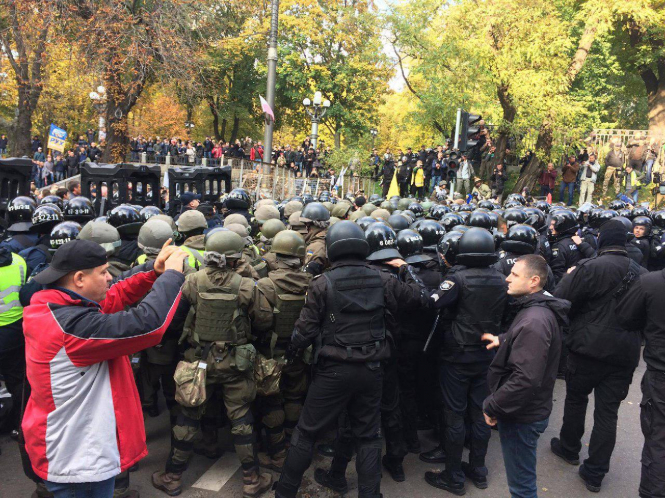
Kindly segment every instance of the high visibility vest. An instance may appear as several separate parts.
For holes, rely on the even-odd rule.
[[[0,267],[0,327],[9,325],[22,318],[23,312],[23,308],[19,299],[19,294],[20,288],[26,283],[27,265],[24,259],[17,254],[12,253],[12,261],[11,265]]]
[[[189,254],[187,261],[188,265],[195,269],[199,269],[203,264],[204,259],[203,252],[183,245],[179,247]]]
[[[147,259],[147,257],[145,254],[141,254],[136,260],[136,265],[140,265],[145,263]]]

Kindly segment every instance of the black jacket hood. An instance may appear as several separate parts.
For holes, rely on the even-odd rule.
[[[554,297],[546,291],[541,291],[539,292],[520,297],[515,300],[515,304],[519,309],[526,308],[533,306],[539,306],[548,307],[555,315],[560,326],[568,326],[568,316],[571,306],[571,302],[566,300]]]

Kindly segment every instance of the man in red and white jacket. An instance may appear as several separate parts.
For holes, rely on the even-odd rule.
[[[75,240],[60,247],[53,257],[50,267],[34,277],[36,281],[50,287],[35,294],[24,311],[24,330],[26,346],[27,377],[32,389],[22,423],[28,454],[35,473],[45,481],[46,486],[57,498],[84,487],[89,496],[112,497],[115,476],[132,466],[147,454],[143,417],[128,355],[158,344],[171,321],[178,305],[184,277],[182,271],[185,253],[174,247],[165,245],[155,262],[140,266],[110,287],[111,277],[107,270],[106,251],[93,241]],[[145,297],[135,309],[123,310]]]

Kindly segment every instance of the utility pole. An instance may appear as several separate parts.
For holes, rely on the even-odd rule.
[[[268,52],[267,63],[268,67],[266,99],[274,114],[275,110],[275,93],[277,62],[278,58],[277,51],[279,0],[272,0],[271,5],[271,12],[270,31],[268,41]],[[273,143],[273,135],[274,121],[266,120],[264,132],[264,141],[263,170],[264,178],[270,174],[270,164],[272,155]]]

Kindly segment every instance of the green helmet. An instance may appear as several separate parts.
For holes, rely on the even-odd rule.
[[[304,239],[298,232],[291,230],[284,230],[277,233],[273,241],[270,251],[271,252],[282,255],[293,256],[300,258],[304,257],[306,253],[306,247]]]
[[[356,220],[361,218],[367,216],[363,210],[357,210],[350,214],[349,219],[351,221],[356,221]]]
[[[407,198],[403,198],[398,201],[398,205],[397,209],[402,210],[406,210],[411,203],[411,200]]]
[[[272,219],[266,221],[262,226],[261,231],[262,235],[267,239],[272,239],[280,232],[286,230],[286,227],[282,221],[277,219]]]
[[[288,219],[288,224],[290,229],[300,232],[306,232],[305,223],[300,220],[300,216],[301,212],[297,210],[297,212],[292,213]]]
[[[299,201],[288,201],[284,207],[284,218],[289,219],[293,213],[297,212],[301,212],[304,207],[303,203]]]
[[[89,240],[97,243],[105,249],[107,256],[113,255],[121,245],[120,235],[117,229],[113,226],[107,223],[87,223],[79,233],[77,238],[81,240]]]
[[[365,203],[362,207],[362,211],[364,212],[366,216],[370,216],[374,211],[378,209],[374,204],[369,203]]]
[[[173,231],[169,225],[169,224],[162,220],[157,220],[149,219],[141,228],[138,235],[138,247],[145,252],[147,250],[160,250],[167,240],[174,238]]]
[[[172,217],[164,214],[159,214],[151,217],[150,219],[160,220],[164,221],[169,224],[173,232],[177,231],[177,227]]]
[[[434,204],[430,201],[423,201],[421,205],[426,214],[427,213],[428,213],[431,208],[433,205]]]
[[[392,213],[395,209],[393,205],[389,202],[391,201],[384,201],[380,204],[380,208],[383,209],[384,209]]]
[[[226,256],[227,258],[238,259],[242,257],[242,252],[245,246],[243,238],[239,235],[230,230],[215,232],[208,239],[205,244],[205,251],[217,252],[218,253]]]
[[[275,201],[271,199],[260,199],[255,205],[255,210],[262,206],[275,206]]]
[[[224,222],[224,227],[226,227],[230,224],[240,224],[249,229],[249,224],[245,216],[235,213],[236,214],[231,214],[225,217]]]
[[[280,215],[279,210],[273,205],[262,205],[255,210],[254,216],[257,222],[261,225],[268,220],[280,220]]]
[[[321,203],[327,208],[329,212],[333,212],[332,211],[334,207],[334,205],[332,202],[327,201]]]
[[[227,225],[223,228],[225,228],[235,233],[244,238],[248,236],[248,233],[246,228],[240,224],[236,223],[232,223]]]
[[[207,222],[204,215],[200,211],[194,210],[189,210],[182,213],[178,219],[176,223],[179,232],[189,232],[198,229],[204,229],[208,228]]]
[[[333,216],[332,215],[329,221],[329,226],[333,226],[336,223],[340,221],[342,221],[338,218]]]
[[[339,219],[343,219],[347,217],[348,214],[352,207],[349,203],[345,202],[340,202],[336,204],[331,212],[332,216],[333,216]]]
[[[378,220],[380,219],[384,221],[387,221],[390,216],[390,212],[388,210],[384,209],[375,209],[372,213],[371,217]]]

